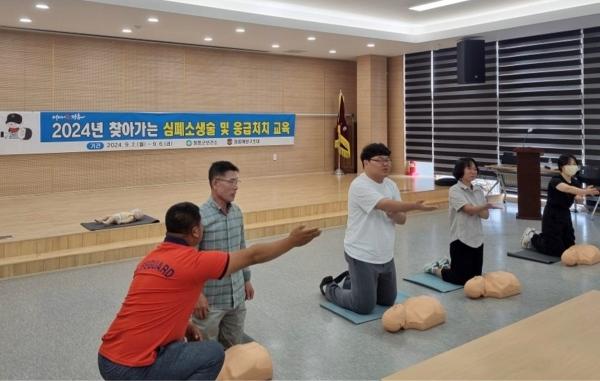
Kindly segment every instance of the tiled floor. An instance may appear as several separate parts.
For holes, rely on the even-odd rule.
[[[523,294],[507,299],[468,300],[461,291],[441,294],[401,280],[403,276],[420,270],[423,264],[448,253],[448,220],[446,211],[410,216],[407,225],[398,227],[395,258],[400,290],[411,295],[433,295],[439,299],[447,311],[447,323],[427,331],[402,331],[396,334],[385,333],[378,320],[356,326],[319,307],[318,283],[324,275],[340,273],[345,267],[342,251],[343,229],[329,230],[308,246],[300,248],[273,262],[254,267],[253,281],[256,292],[255,300],[248,303],[246,330],[249,335],[268,348],[273,358],[275,379],[378,379],[401,369],[543,310],[591,289],[600,289],[600,266],[566,268],[560,264],[548,265],[507,257],[505,251],[517,248],[521,233],[531,222],[515,219],[515,208],[510,203],[507,211],[492,211],[490,220],[484,223],[485,237],[484,271],[505,270],[513,272],[522,282]],[[98,379],[96,353],[101,337],[117,311],[130,281],[136,261],[131,261],[0,281],[0,379]],[[573,214],[578,242],[590,241],[600,245],[600,219],[590,220],[586,213]],[[532,224],[540,228],[540,221]]]

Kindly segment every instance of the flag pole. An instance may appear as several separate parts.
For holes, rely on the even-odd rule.
[[[345,174],[341,168],[341,156],[338,148],[337,163],[337,168],[334,173],[335,175],[340,176],[344,175]]]
[[[337,152],[337,168],[334,173],[337,176],[343,176],[344,174],[343,170],[341,168],[341,151],[339,147],[338,146],[336,150]],[[337,137],[339,140],[339,135],[341,134],[339,122],[339,108],[341,100],[342,92],[340,88],[340,90],[338,100],[338,118],[336,122],[337,126]]]

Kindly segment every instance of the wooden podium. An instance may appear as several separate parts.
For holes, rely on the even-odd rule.
[[[517,156],[517,176],[518,198],[518,208],[517,219],[537,220],[541,220],[541,190],[540,184],[541,180],[540,167],[540,156],[543,152],[543,149],[528,147],[520,147],[513,149]]]

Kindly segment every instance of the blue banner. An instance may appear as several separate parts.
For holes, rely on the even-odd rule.
[[[294,143],[295,127],[295,114],[211,113],[146,113],[124,112],[38,112],[8,111],[0,113],[0,117],[7,120],[5,128],[0,128],[0,154],[16,154],[151,149],[222,147],[240,146],[289,145]]]
[[[181,113],[116,113],[82,112],[73,113],[65,112],[41,112],[41,142],[50,142],[97,141],[169,139],[222,138],[294,137],[295,129],[295,114],[227,114]]]

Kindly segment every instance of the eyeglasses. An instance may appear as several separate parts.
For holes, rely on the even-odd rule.
[[[387,157],[383,158],[373,158],[368,161],[372,161],[383,164],[391,164],[392,160],[391,158]]]
[[[228,178],[230,179],[224,178],[217,178],[217,180],[220,180],[228,183],[234,186],[235,186],[241,183],[241,180],[237,178]]]

